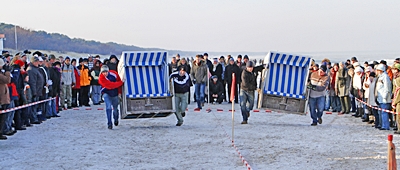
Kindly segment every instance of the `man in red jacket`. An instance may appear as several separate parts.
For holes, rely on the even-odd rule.
[[[111,71],[107,65],[103,65],[100,71],[101,73],[98,80],[99,83],[102,87],[101,91],[103,94],[104,99],[106,106],[106,111],[108,123],[108,129],[112,129],[113,128],[111,118],[111,114],[113,111],[114,125],[118,126],[119,113],[118,110],[119,96],[121,95],[123,82],[116,71],[112,70]]]

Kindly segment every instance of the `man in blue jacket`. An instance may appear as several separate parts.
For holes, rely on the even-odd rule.
[[[181,126],[183,123],[183,117],[185,116],[185,112],[188,104],[188,95],[190,91],[190,86],[192,86],[192,82],[190,77],[185,70],[185,67],[181,66],[178,68],[178,72],[173,72],[170,76],[174,83],[175,101],[175,107],[176,111],[175,114],[177,118],[178,122],[177,122],[176,126]]]

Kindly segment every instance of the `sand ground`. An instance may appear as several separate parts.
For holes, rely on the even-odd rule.
[[[79,111],[75,110],[62,111],[59,118],[53,118],[43,123],[19,132],[5,141],[0,141],[0,169],[151,169],[167,169],[171,170],[180,169],[246,169],[230,141],[232,122],[230,109],[232,105],[226,104],[205,106],[213,110],[208,114],[204,109],[198,113],[193,111],[195,105],[192,103],[181,127],[177,127],[175,114],[165,118],[149,119],[121,120],[120,125],[112,130],[107,129],[105,111],[97,108],[103,108],[104,104],[97,106],[93,106],[91,111],[81,107]],[[349,115],[340,116],[335,113],[323,116],[323,123],[315,127],[310,126],[311,120],[309,115],[302,115],[272,112],[268,113],[263,110],[259,112],[252,112],[248,125],[241,125],[241,116],[239,106],[235,105],[235,144],[253,169],[386,169],[387,135],[394,131],[379,131],[357,118],[353,118]],[[398,143],[398,137],[394,136],[394,144]],[[217,113],[216,108],[225,110]]]

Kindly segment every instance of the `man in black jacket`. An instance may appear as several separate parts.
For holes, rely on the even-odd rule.
[[[180,65],[177,72],[173,72],[170,76],[174,83],[175,101],[175,107],[176,111],[175,114],[177,118],[178,122],[177,122],[176,126],[181,126],[183,123],[183,117],[185,116],[185,112],[187,108],[187,103],[188,93],[190,93],[190,86],[192,86],[192,82],[190,76],[186,72],[185,67],[181,66]]]
[[[209,87],[209,91],[211,96],[210,97],[211,101],[215,103],[216,102],[220,104],[221,104],[223,100],[225,97],[223,91],[223,86],[221,82],[219,80],[218,82],[218,77],[214,75],[213,77],[212,75],[212,82],[210,82]]]
[[[230,58],[229,61],[229,65],[226,66],[224,74],[224,78],[226,82],[228,85],[228,96],[230,96],[231,92],[232,81],[233,77],[232,78],[232,73],[235,73],[236,81],[236,88],[234,94],[235,92],[235,103],[238,103],[238,86],[240,85],[239,82],[241,74],[240,69],[236,63],[235,65],[235,62],[233,58]],[[228,102],[231,103],[231,101]]]
[[[241,124],[247,124],[248,118],[250,115],[250,111],[252,110],[254,103],[254,91],[255,91],[257,87],[256,80],[256,76],[253,70],[254,65],[252,61],[248,61],[246,64],[246,69],[242,72],[241,76],[241,80],[240,99],[240,103],[243,120]]]
[[[39,70],[39,57],[37,56],[35,56],[31,58],[31,63],[28,68],[27,70],[29,77],[29,84],[31,88],[32,94],[32,102],[37,102],[42,95],[42,93],[44,86],[45,82],[43,77]],[[40,124],[40,123],[37,117],[37,111],[38,105],[32,105],[31,108],[32,117],[31,122],[34,124]]]

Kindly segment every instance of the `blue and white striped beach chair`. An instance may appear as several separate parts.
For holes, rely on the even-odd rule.
[[[299,112],[303,112],[306,110],[305,105],[305,100],[307,97],[306,93],[307,89],[306,85],[307,83],[309,68],[311,62],[311,58],[306,56],[290,54],[278,52],[270,52],[267,57],[269,62],[268,67],[268,71],[264,79],[263,84],[263,88],[262,107],[267,107],[275,109],[292,111]]]
[[[168,74],[167,52],[156,52],[134,51],[130,51],[128,52],[123,52],[118,67],[119,75],[125,80],[123,94],[123,103],[121,104],[122,118],[142,118],[165,117],[175,112],[174,109]]]

